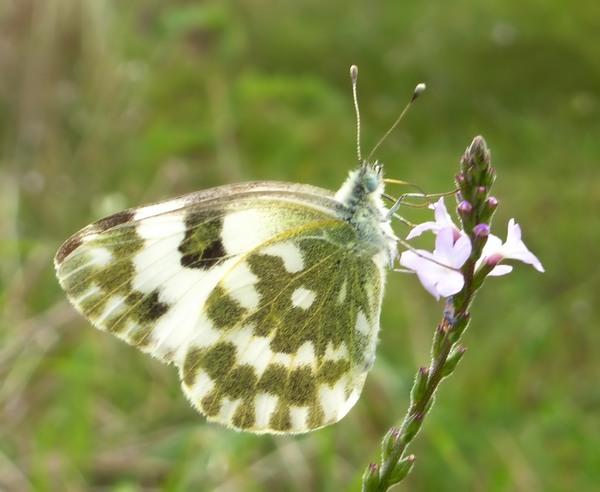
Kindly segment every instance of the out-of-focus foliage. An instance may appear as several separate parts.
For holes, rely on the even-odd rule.
[[[365,154],[388,128],[418,82],[427,82],[428,90],[377,154],[391,177],[408,180],[431,192],[449,190],[462,152],[476,133],[486,136],[499,175],[494,194],[501,202],[494,233],[503,236],[507,219],[514,216],[523,227],[525,241],[547,267],[543,275],[520,265],[510,277],[489,280],[473,309],[473,322],[465,340],[469,350],[452,378],[443,384],[435,406],[413,448],[418,460],[404,490],[545,491],[596,490],[600,479],[599,249],[600,239],[600,23],[597,2],[479,2],[472,0],[421,2],[275,1],[203,2],[152,0],[146,2],[5,0],[0,6],[0,485],[5,490],[323,490],[356,490],[366,463],[375,460],[382,434],[404,416],[413,373],[428,361],[428,346],[442,309],[409,275],[391,274],[384,306],[378,358],[357,407],[339,424],[305,436],[272,438],[241,434],[207,423],[189,407],[179,390],[176,372],[89,326],[66,302],[53,275],[52,257],[62,240],[88,223],[117,210],[224,183],[256,179],[275,179],[310,183],[335,189],[355,162],[355,127],[348,73],[351,63],[358,65]],[[395,232],[404,236],[407,227],[397,222]]]

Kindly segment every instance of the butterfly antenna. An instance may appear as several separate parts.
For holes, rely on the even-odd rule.
[[[383,136],[374,147],[368,156],[367,161],[369,161],[380,146],[398,125],[401,121],[407,112],[410,107],[419,96],[425,91],[426,87],[425,83],[421,83],[416,86],[411,98],[402,111],[396,120],[387,132]]]
[[[358,68],[355,64],[350,67],[350,74],[352,86],[353,100],[355,110],[357,130],[356,129],[357,147],[357,155],[359,164],[362,163],[361,140],[361,129],[360,114],[358,102],[357,91],[357,86]]]

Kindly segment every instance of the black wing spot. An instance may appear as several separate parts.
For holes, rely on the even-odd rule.
[[[184,246],[180,246],[179,251],[183,254],[181,258],[181,264],[183,267],[200,269],[209,269],[225,257],[226,253],[222,241],[218,238],[216,241],[207,245],[204,250],[196,252],[190,252],[186,253]]]
[[[57,253],[55,257],[55,261],[56,265],[61,265],[66,258],[76,249],[83,244],[82,235],[78,234],[65,242],[60,248]]]
[[[157,289],[150,294],[146,296],[138,306],[137,311],[141,322],[153,322],[157,320],[167,312],[169,308],[169,305],[159,300],[159,294]]]
[[[99,220],[92,225],[95,230],[99,232],[103,232],[122,224],[127,223],[132,221],[134,217],[134,212],[130,210],[126,210],[112,215],[108,217]]]
[[[213,212],[209,214],[204,212],[191,214],[186,219],[186,231],[185,236],[178,249],[182,254],[180,262],[183,267],[208,270],[227,256],[221,237],[222,231],[222,219]]]

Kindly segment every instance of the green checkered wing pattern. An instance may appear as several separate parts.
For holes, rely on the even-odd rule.
[[[115,214],[88,226],[63,244],[55,259],[58,279],[72,304],[96,327],[109,332],[140,349],[178,367],[184,392],[195,407],[212,420],[244,431],[277,433],[305,432],[339,421],[356,402],[374,358],[387,254],[368,233],[371,226],[378,228],[377,219],[355,223],[348,219],[348,207],[328,191],[305,185],[261,182],[222,187]]]

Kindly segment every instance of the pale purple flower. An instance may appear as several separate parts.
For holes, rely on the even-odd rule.
[[[507,238],[505,243],[502,243],[501,239],[496,236],[490,234],[486,243],[483,249],[482,254],[476,265],[476,269],[484,263],[494,267],[488,276],[499,276],[504,275],[512,271],[513,267],[509,265],[497,265],[501,261],[507,259],[517,260],[531,265],[540,272],[544,272],[544,268],[538,258],[528,250],[521,237],[521,227],[511,218],[508,223]]]
[[[423,286],[437,299],[458,293],[464,287],[464,278],[460,270],[471,254],[472,248],[469,236],[455,225],[445,205],[442,197],[430,207],[434,209],[435,221],[429,221],[415,226],[406,238],[411,239],[420,235],[427,230],[437,235],[433,253],[423,250],[411,250],[401,253],[400,264],[416,273]],[[513,267],[509,265],[498,265],[502,260],[509,259],[517,260],[533,265],[536,270],[543,272],[543,266],[536,256],[528,250],[522,240],[520,227],[512,218],[508,224],[507,240],[503,244],[501,239],[489,233],[489,225],[479,223],[472,232],[478,237],[488,236],[480,258],[475,265],[477,270],[483,265],[491,266],[490,276],[500,276],[511,272]]]
[[[433,253],[423,250],[406,251],[401,254],[400,264],[416,273],[424,288],[438,300],[441,296],[446,297],[460,292],[464,285],[464,279],[460,269],[469,257],[471,253],[471,244],[469,238],[463,234],[459,234],[455,240],[455,226],[437,228],[437,236]]]

